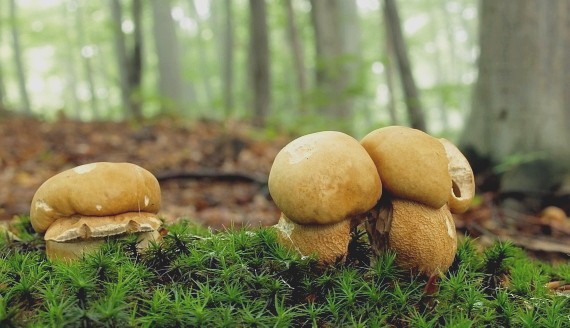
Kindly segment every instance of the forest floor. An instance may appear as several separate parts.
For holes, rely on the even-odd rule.
[[[29,213],[30,203],[35,191],[45,180],[59,172],[86,163],[102,161],[135,163],[151,171],[160,181],[163,200],[161,214],[168,222],[180,218],[187,218],[215,229],[236,226],[267,226],[278,222],[279,211],[270,199],[266,183],[273,159],[277,153],[293,137],[289,136],[274,136],[254,130],[246,124],[233,122],[223,124],[209,121],[195,121],[161,120],[136,126],[125,122],[93,122],[85,123],[67,120],[48,122],[28,118],[10,117],[0,119],[0,220],[8,221],[15,216]],[[472,209],[465,214],[456,217],[456,224],[459,231],[478,238],[481,244],[490,244],[497,239],[508,239],[542,259],[567,260],[570,253],[570,220],[553,219],[536,214],[504,213],[496,205],[494,192],[479,195]]]

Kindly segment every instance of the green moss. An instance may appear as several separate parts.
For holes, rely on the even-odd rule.
[[[395,255],[388,252],[372,260],[364,236],[355,233],[346,263],[323,268],[312,258],[303,258],[279,245],[272,229],[234,230],[215,233],[183,221],[168,228],[169,232],[161,245],[154,245],[145,253],[137,252],[134,238],[111,240],[98,252],[73,263],[51,262],[46,260],[42,239],[30,229],[28,220],[24,218],[17,228],[23,241],[0,240],[0,327],[59,327],[63,326],[100,327],[174,327],[189,326],[212,327],[258,326],[266,327],[316,326],[385,327],[429,327],[438,326],[461,327],[570,327],[570,298],[550,291],[543,285],[552,280],[569,280],[570,266],[566,264],[555,266],[528,259],[521,250],[508,243],[497,243],[482,253],[477,252],[473,240],[467,239],[459,245],[456,259],[449,271],[439,282],[439,290],[433,295],[424,294],[426,279],[395,267]]]

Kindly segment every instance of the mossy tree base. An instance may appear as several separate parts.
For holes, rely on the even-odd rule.
[[[345,263],[323,268],[312,258],[303,258],[279,245],[273,229],[238,230],[214,233],[184,222],[171,226],[163,244],[153,246],[145,253],[138,253],[133,237],[110,241],[98,252],[79,261],[68,263],[46,261],[43,242],[24,221],[19,227],[18,234],[23,241],[10,241],[0,237],[0,327],[32,327],[61,326],[108,327],[178,327],[185,326],[218,327],[365,326],[374,327],[491,326],[570,327],[570,296],[547,289],[545,285],[552,280],[570,282],[570,264],[551,265],[530,260],[517,248],[501,242],[481,253],[477,252],[473,240],[467,239],[460,244],[454,263],[439,283],[439,290],[431,296],[422,292],[428,280],[396,268],[394,253],[385,253],[370,261],[370,250],[361,233],[353,237]]]

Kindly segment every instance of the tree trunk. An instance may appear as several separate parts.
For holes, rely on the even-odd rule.
[[[316,62],[316,86],[318,98],[319,111],[333,119],[348,119],[350,115],[350,109],[346,101],[346,94],[347,82],[344,77],[344,71],[342,63],[343,48],[342,44],[341,29],[339,25],[339,5],[337,0],[326,1],[318,0],[311,0],[311,14],[313,26],[315,33],[315,41],[317,61]]]
[[[130,64],[127,52],[125,36],[122,30],[122,9],[119,0],[110,0],[112,18],[113,20],[113,24],[115,47],[115,52],[117,61],[122,104],[125,117],[134,118],[134,113],[131,104],[131,90],[129,82],[129,72]]]
[[[165,100],[162,105],[162,112],[165,114],[174,114],[176,111],[180,112],[185,109],[187,104],[184,95],[182,76],[182,67],[180,59],[180,50],[176,34],[175,26],[171,14],[171,10],[170,1],[166,1],[152,0],[153,29],[156,51],[158,59],[159,83],[158,87],[160,94]],[[187,92],[193,96],[194,91],[190,88]]]
[[[91,48],[85,48],[88,40],[85,31],[84,21],[85,19],[85,14],[83,10],[84,3],[78,3],[77,6],[76,19],[76,23],[78,42],[81,48],[81,56],[83,65],[83,69],[90,94],[90,100],[92,116],[96,121],[102,118],[100,113],[99,104],[97,96],[92,64],[92,59],[93,53]]]
[[[391,35],[389,31],[389,25],[386,18],[384,10],[381,10],[382,18],[384,25],[384,35],[385,33],[384,42],[385,54],[382,62],[384,66],[384,70],[385,74],[386,84],[388,91],[388,96],[389,98],[387,102],[388,111],[391,125],[398,125],[398,117],[396,109],[395,96],[394,78],[393,65],[393,61],[394,53],[391,39]]]
[[[389,26],[390,39],[393,43],[394,48],[400,73],[400,79],[403,89],[411,127],[426,131],[426,124],[424,114],[421,105],[419,93],[415,83],[410,62],[408,56],[407,48],[401,27],[401,23],[395,0],[385,0],[385,18]]]
[[[223,93],[224,109],[226,118],[229,118],[233,112],[234,102],[233,94],[234,92],[234,41],[235,37],[234,26],[234,17],[232,5],[233,4],[232,0],[225,0],[223,8],[225,15],[223,43],[222,47],[223,51],[222,57],[223,77]]]
[[[295,74],[297,82],[297,87],[299,95],[299,105],[301,112],[305,112],[305,98],[307,94],[307,82],[305,72],[306,71],[304,61],[303,51],[301,46],[301,42],[297,28],[296,23],[295,15],[292,3],[292,0],[286,0],[284,1],[287,17],[287,25],[288,39],[291,51],[291,55],[294,62]]]
[[[362,52],[360,21],[358,13],[358,8],[356,0],[337,0],[337,7],[339,20],[342,55],[342,61],[343,79],[345,82],[345,101],[349,115],[352,114],[355,96],[362,92],[365,88],[366,79],[362,72],[362,60],[361,56]]]
[[[202,37],[201,33],[204,29],[203,22],[202,18],[198,14],[194,0],[189,0],[189,5],[192,18],[196,21],[198,31],[197,40],[197,44],[196,51],[198,55],[199,64],[201,76],[203,83],[205,102],[208,108],[211,108],[213,104],[213,89],[210,80],[210,73],[208,59],[208,55],[206,51],[207,48]]]
[[[14,61],[16,68],[18,79],[18,85],[21,101],[21,108],[23,113],[27,115],[31,115],[31,107],[29,98],[26,86],[26,76],[24,68],[22,51],[19,38],[19,34],[17,18],[17,5],[15,0],[10,0],[10,20],[12,39],[13,45]]]
[[[508,1],[483,0],[481,4],[479,36],[480,40],[479,73],[473,96],[471,113],[466,122],[460,144],[468,154],[489,157],[496,162],[502,163],[515,162],[512,168],[503,178],[501,185],[503,191],[520,189],[552,190],[562,179],[561,174],[570,172],[570,130],[567,125],[570,120],[570,60],[570,29],[570,2],[563,0],[539,1],[530,0]]]
[[[4,80],[3,70],[2,63],[0,63],[0,113],[4,111],[5,109],[5,102],[6,94]],[[2,25],[0,22],[0,44],[2,44],[2,40],[3,32]],[[0,3],[0,13],[3,9],[2,7],[4,3]]]
[[[74,34],[76,30],[75,31],[74,21],[68,16],[68,7],[69,3],[63,3],[62,7],[64,24],[65,24],[66,31],[63,37],[65,46],[62,50],[63,52],[61,59],[63,61],[62,65],[65,69],[66,85],[65,90],[66,100],[65,102],[66,112],[72,112],[75,120],[80,120],[82,115],[81,104],[78,97],[77,91],[78,81],[77,77],[76,60],[75,56],[76,50],[75,46],[79,46],[80,42]]]
[[[142,120],[142,103],[141,88],[143,68],[143,60],[142,56],[143,50],[142,17],[142,4],[141,0],[132,0],[132,15],[134,28],[133,33],[133,47],[131,50],[130,67],[128,71],[129,75],[128,77],[130,92],[130,103],[134,117],[138,121]]]
[[[254,125],[260,127],[264,126],[269,111],[270,101],[270,81],[269,54],[269,45],[267,25],[266,4],[265,0],[250,0],[250,49],[249,53],[250,61],[250,75],[253,92],[253,102],[254,112],[253,121]]]

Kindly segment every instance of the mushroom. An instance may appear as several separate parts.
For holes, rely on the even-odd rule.
[[[99,162],[79,166],[60,173],[45,181],[36,191],[31,204],[30,218],[33,228],[39,233],[45,234],[47,256],[51,259],[75,259],[95,250],[103,243],[106,237],[121,236],[130,233],[138,234],[138,249],[146,248],[150,241],[157,241],[161,239],[160,231],[161,221],[156,217],[161,203],[160,187],[156,178],[148,171],[139,166],[129,163],[119,163]]]
[[[460,213],[467,209],[475,193],[473,173],[467,160],[453,144],[444,139],[439,140],[421,131],[405,127],[393,126],[375,130],[362,139],[361,143],[368,152],[375,163],[384,188],[384,195],[378,207],[379,211],[377,215],[365,223],[373,251],[380,253],[387,249],[395,250],[397,264],[404,268],[420,272],[432,277],[439,275],[447,270],[453,261],[457,247],[457,241],[455,227],[451,212]]]
[[[316,254],[321,262],[330,263],[340,258],[344,258],[347,252],[350,227],[359,220],[361,216],[374,206],[380,197],[382,191],[380,179],[373,161],[359,142],[352,137],[343,133],[334,131],[322,131],[297,138],[285,146],[276,156],[269,175],[268,184],[270,193],[274,201],[283,214],[279,224],[274,226],[284,244],[298,250],[303,255]],[[336,245],[330,247],[321,245]]]
[[[450,195],[448,201],[449,208],[452,213],[464,213],[469,207],[475,195],[475,185],[473,171],[468,161],[458,148],[451,142],[441,137],[440,141],[444,147],[449,161],[448,170],[452,180],[452,186]]]
[[[419,130],[401,126],[391,126],[378,129],[369,133],[361,141],[362,146],[366,149],[378,169],[383,188],[396,197],[416,201],[435,208],[440,208],[449,201],[449,193],[452,187],[451,177],[448,170],[448,159],[443,144],[433,137]]]

